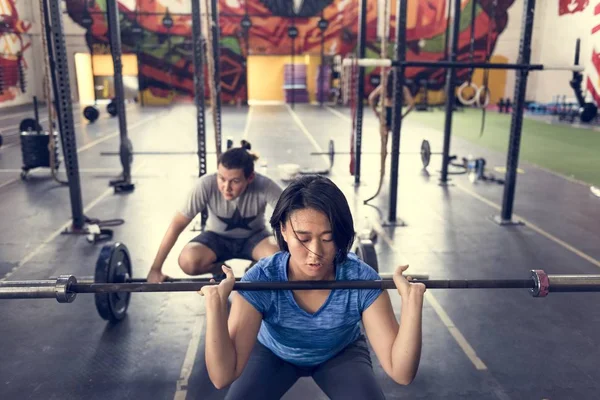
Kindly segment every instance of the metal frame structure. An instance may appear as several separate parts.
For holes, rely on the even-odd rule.
[[[357,81],[356,124],[356,128],[354,144],[355,163],[354,174],[354,181],[355,185],[360,185],[361,165],[362,133],[363,119],[363,106],[365,86],[364,81],[364,69],[359,67]],[[366,43],[367,23],[366,19],[367,15],[367,0],[359,0],[359,10],[358,49],[357,57],[360,59],[364,58],[366,53]]]
[[[221,85],[220,62],[220,30],[219,23],[218,0],[211,0],[211,12],[212,24],[211,29],[212,35],[212,44],[214,64],[214,75],[212,78],[214,81],[214,85],[216,104],[211,104],[211,107],[214,107],[215,111],[216,128],[219,132],[216,136],[216,145],[218,149],[222,150],[221,108]]]
[[[364,60],[364,54],[360,54],[359,44],[359,71],[362,74],[364,66],[394,66],[394,104],[392,127],[392,141],[389,214],[387,224],[396,224],[399,156],[400,150],[401,112],[402,88],[405,83],[405,68],[418,66],[447,68],[443,159],[440,185],[445,185],[447,181],[450,143],[455,96],[455,69],[467,67],[493,69],[516,70],[517,76],[514,92],[515,103],[513,108],[501,215],[495,217],[496,222],[502,225],[520,223],[512,220],[524,109],[525,96],[529,71],[538,70],[565,70],[576,71],[583,70],[583,66],[558,66],[535,64],[530,64],[533,27],[535,7],[535,0],[524,0],[524,6],[518,63],[512,64],[469,63],[456,61],[458,52],[458,39],[460,32],[460,24],[461,4],[460,0],[454,0],[453,6],[451,46],[448,48],[447,61],[438,62],[420,61],[406,61],[406,40],[407,0],[398,0],[396,18],[397,35],[395,60]],[[360,145],[362,129],[362,102],[359,100],[356,121],[357,137],[355,143],[357,166],[355,182],[359,182]],[[358,97],[362,100],[364,86],[363,75],[359,74]],[[364,21],[364,4],[365,0],[361,0],[359,12],[361,28]],[[359,28],[359,43],[363,43],[365,39],[365,32]],[[452,4],[449,4],[449,14]]]
[[[398,190],[398,178],[400,149],[402,118],[403,90],[405,82],[405,67],[401,66],[394,69],[393,80],[394,78],[394,107],[392,117],[392,145],[391,164],[390,187],[389,197],[390,205],[388,212],[388,219],[387,224],[394,224],[398,223],[396,214]],[[398,40],[399,37],[406,38],[407,12],[408,0],[397,0],[396,25],[396,35],[395,58],[402,62],[406,60],[406,46],[405,39]],[[405,225],[402,221],[398,225]],[[388,79],[392,79],[391,75]]]
[[[501,215],[494,219],[501,225],[507,225],[514,224],[512,217],[516,184],[524,110],[526,90],[529,70],[525,69],[520,69],[517,73],[514,91],[514,103],[511,124],[504,188]],[[519,64],[529,64],[531,57],[531,48],[534,18],[535,8],[535,0],[524,0],[524,7],[522,21],[522,30],[519,51]]]
[[[61,8],[62,2],[49,1],[49,13],[51,24],[52,43],[54,51],[54,72],[52,76],[55,100],[57,105],[57,114],[61,131],[65,164],[69,187],[72,215],[72,231],[82,231],[85,223],[85,217],[83,213],[83,209],[77,150],[71,98],[71,90],[66,46],[63,25]]]

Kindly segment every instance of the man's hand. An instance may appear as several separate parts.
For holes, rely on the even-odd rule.
[[[151,269],[147,277],[147,282],[150,283],[161,283],[168,279],[168,276],[163,274],[160,269]]]

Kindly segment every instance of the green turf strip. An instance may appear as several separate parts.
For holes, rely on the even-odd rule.
[[[525,117],[523,125],[520,156],[520,160],[534,164],[560,174],[594,185],[600,185],[600,133],[593,130],[543,122],[530,119]],[[487,148],[507,154],[511,118],[509,114],[500,114],[495,111],[487,111],[486,115],[484,135],[480,138],[480,131],[482,111],[475,109],[467,109],[463,111],[455,112],[453,116],[452,134]],[[417,123],[439,130],[442,136],[444,124],[444,111],[422,112],[413,111],[407,119],[413,123]]]

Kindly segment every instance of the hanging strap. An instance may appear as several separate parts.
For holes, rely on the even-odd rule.
[[[382,88],[380,98],[379,128],[380,136],[380,174],[378,187],[375,194],[364,201],[364,204],[377,197],[381,190],[385,173],[385,165],[387,156],[388,130],[386,118],[386,111],[385,100],[387,96],[387,85],[389,77],[389,69],[381,67],[380,87]],[[380,55],[381,59],[387,59],[387,36],[389,23],[388,6],[388,0],[384,0],[383,31],[381,38],[381,50]]]
[[[491,45],[492,41],[491,39],[492,33],[496,26],[495,16],[496,12],[497,4],[497,0],[493,0],[492,4],[492,8],[490,11],[489,16],[488,31],[486,41],[486,53],[485,62],[489,62],[491,55]],[[489,80],[489,76],[490,70],[486,69],[484,72],[483,81],[483,103],[485,104],[487,96],[490,94],[489,85],[488,87]],[[485,126],[486,109],[485,105],[482,109],[482,118],[480,130],[480,139],[483,135]]]
[[[215,137],[216,151],[217,160],[220,156],[222,150],[218,144],[221,143],[221,133],[218,126],[217,103],[217,97],[215,81],[215,68],[214,63],[219,60],[213,60],[213,48],[212,39],[213,41],[212,29],[213,25],[211,17],[213,12],[216,12],[211,7],[210,0],[205,0],[204,3],[206,12],[205,13],[207,31],[205,59],[207,63],[209,76],[208,80],[209,84],[210,99],[214,133]]]

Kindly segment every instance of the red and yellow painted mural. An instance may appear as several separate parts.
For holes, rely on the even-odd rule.
[[[124,0],[119,3],[123,51],[138,54],[141,91],[151,91],[153,96],[164,97],[173,95],[188,96],[193,95],[193,67],[191,49],[191,18],[189,14],[170,13],[174,23],[169,29],[162,25],[168,6],[182,8],[179,0]],[[291,24],[291,1],[273,0],[218,0],[219,11],[222,93],[224,102],[246,97],[246,59],[248,55],[278,55],[291,54],[292,41],[287,35],[287,29]],[[299,31],[295,42],[295,54],[319,54],[321,45],[321,32],[316,25],[323,16],[329,23],[325,32],[324,49],[326,55],[346,55],[355,52],[358,35],[358,1],[342,0],[306,0],[292,21]],[[409,15],[407,35],[408,60],[441,60],[444,56],[447,0],[409,0]],[[474,61],[483,61],[493,53],[497,39],[506,27],[508,9],[515,0],[498,0],[494,10],[494,0],[479,0],[475,17],[475,42]],[[87,29],[88,44],[95,53],[106,52],[108,47],[105,0],[66,0],[68,14],[77,23]],[[379,57],[379,40],[377,36],[377,0],[369,0],[367,12],[367,57]],[[471,0],[463,0],[459,59],[470,59]],[[432,90],[439,89],[443,84],[444,70],[428,68],[412,68],[407,71],[409,80],[429,79]],[[391,5],[391,40],[394,41],[395,1]],[[245,15],[249,16],[252,25],[246,33],[241,23]],[[466,79],[470,71],[461,69],[458,74],[459,79]],[[379,70],[368,70],[367,74],[379,74]],[[367,92],[372,89],[367,78]],[[389,46],[392,57],[394,46]]]
[[[31,23],[21,19],[17,7],[17,0],[0,0],[0,103],[4,103],[15,100],[27,90],[27,77],[26,75],[30,68],[26,60],[25,56],[27,52],[31,52],[31,41],[27,34],[31,28]]]

